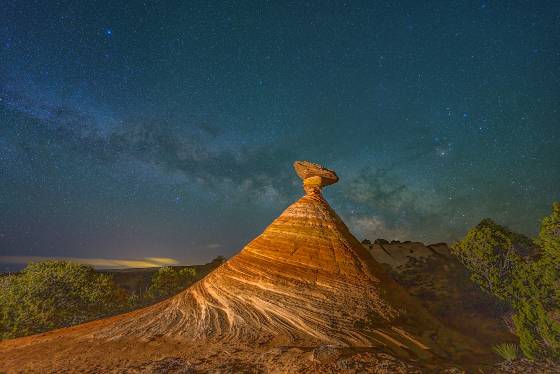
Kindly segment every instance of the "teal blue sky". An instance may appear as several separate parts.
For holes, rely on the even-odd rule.
[[[560,3],[556,1],[143,1],[118,2],[8,1],[0,15],[0,256],[36,256],[118,258],[170,257],[189,264],[235,253],[303,193],[290,164],[303,158],[335,169],[342,180],[325,190],[326,197],[358,237],[440,242],[456,240],[485,216],[532,236],[554,200],[560,200]]]

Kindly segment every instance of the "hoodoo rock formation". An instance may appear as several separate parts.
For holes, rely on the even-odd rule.
[[[147,372],[168,362],[175,368],[204,371],[233,372],[320,372],[359,371],[382,363],[391,372],[411,372],[460,365],[479,364],[490,359],[476,342],[445,327],[391,278],[352,234],[322,196],[320,188],[338,182],[336,172],[301,160],[293,165],[304,184],[305,195],[289,207],[258,236],[235,256],[197,283],[170,299],[140,310],[74,327],[0,343],[0,371],[17,372],[81,371],[100,372]]]
[[[320,165],[304,161],[296,161],[294,164],[294,168],[298,176],[302,179],[305,192],[308,194],[316,194],[320,193],[320,189],[325,186],[333,184],[338,181],[338,177],[334,171],[325,168]]]

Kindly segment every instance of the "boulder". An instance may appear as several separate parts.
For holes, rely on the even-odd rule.
[[[336,361],[342,354],[342,348],[334,345],[320,345],[313,350],[313,357],[312,355],[313,360],[317,361],[321,363],[330,363]]]
[[[334,171],[317,164],[306,161],[295,161],[293,165],[297,174],[303,181],[305,191],[309,194],[317,193],[321,188],[338,182],[338,177]]]

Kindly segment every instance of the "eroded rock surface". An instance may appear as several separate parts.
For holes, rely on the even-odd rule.
[[[352,234],[322,196],[320,189],[339,180],[334,172],[318,165],[306,162],[296,162],[294,167],[303,180],[306,194],[290,206],[260,235],[248,244],[236,255],[200,281],[174,297],[149,307],[118,316],[44,334],[7,341],[0,343],[0,370],[12,372],[86,371],[92,367],[99,371],[121,370],[153,361],[156,369],[163,364],[178,367],[184,362],[185,370],[252,372],[338,372],[340,365],[348,366],[347,372],[361,372],[369,360],[373,368],[382,360],[392,367],[411,368],[442,368],[454,363],[481,365],[492,360],[492,356],[475,341],[446,328],[389,276]],[[308,358],[316,348],[324,345],[346,347],[345,354],[331,362],[320,362]],[[172,361],[158,361],[172,356]],[[379,357],[392,357],[389,361]]]
[[[302,179],[304,188],[307,194],[315,194],[319,193],[321,188],[335,183],[338,181],[338,177],[334,171],[317,164],[306,161],[295,161],[293,166],[298,176]]]

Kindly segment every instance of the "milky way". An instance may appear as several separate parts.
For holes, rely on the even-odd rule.
[[[291,165],[295,159],[307,159],[337,170],[341,182],[325,191],[326,197],[358,237],[450,242],[486,216],[531,236],[555,199],[560,201],[560,5],[557,1],[335,2],[94,2],[13,1],[3,4],[0,19],[0,256],[137,258],[163,257],[191,263],[235,253],[303,192]]]

